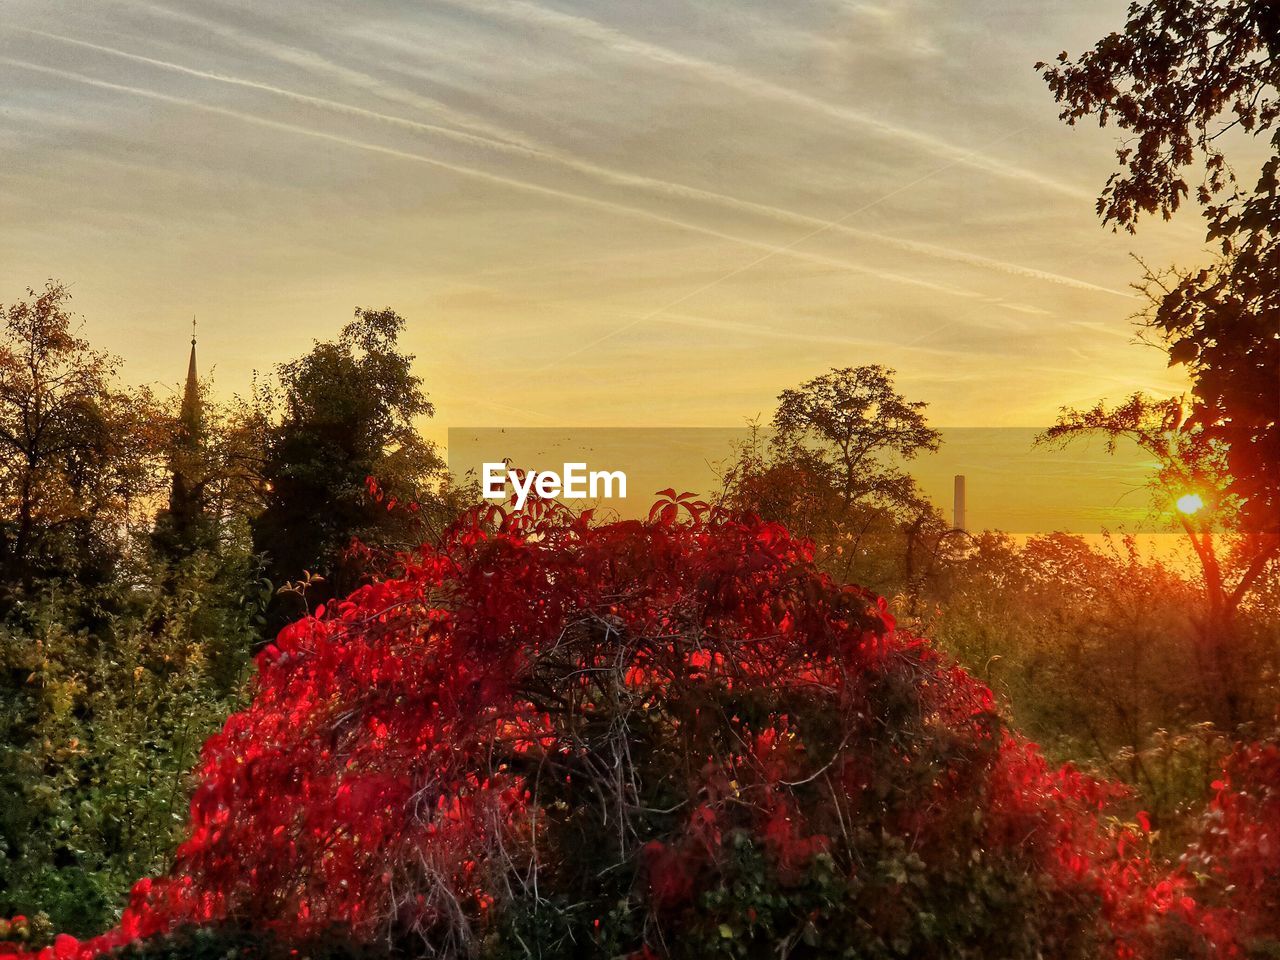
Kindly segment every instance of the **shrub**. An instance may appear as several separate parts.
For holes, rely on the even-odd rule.
[[[46,914],[56,929],[83,935],[100,930],[117,919],[130,886],[140,874],[166,870],[180,835],[200,746],[239,704],[256,632],[252,620],[256,598],[236,595],[244,578],[240,569],[199,554],[169,572],[165,584],[90,590],[71,584],[52,584],[40,601],[30,601],[0,625],[0,811],[0,917],[16,911],[36,919]]]
[[[233,923],[297,942],[341,928],[356,941],[403,954],[448,957],[927,957],[931,958],[1152,956],[1161,917],[1193,909],[1180,881],[1157,878],[1136,836],[1105,813],[1118,788],[1067,768],[1052,770],[1035,748],[1001,728],[989,691],[922,641],[897,630],[882,600],[816,571],[808,547],[774,524],[717,515],[677,524],[672,503],[651,522],[593,526],[552,513],[506,519],[497,531],[461,526],[442,547],[409,559],[402,576],[372,584],[288,627],[260,656],[255,697],[205,745],[187,838],[166,877],[138,882],[119,928],[84,945],[62,937],[45,956],[70,960],[184,927]]]
[[[1225,761],[1222,778],[1213,784],[1215,794],[1204,817],[1202,835],[1183,858],[1186,872],[1199,883],[1198,897],[1208,905],[1202,923],[1223,956],[1280,957],[1280,738],[1239,746]]]
[[[1275,597],[1262,591],[1234,616],[1235,658],[1251,667],[1237,687],[1237,701],[1250,721],[1234,728],[1208,722],[1223,711],[1211,646],[1203,638],[1222,622],[1206,607],[1200,587],[1180,569],[1176,553],[1162,554],[1125,536],[1092,543],[1081,537],[1063,534],[1033,537],[1020,544],[1002,535],[982,534],[969,551],[947,564],[935,599],[936,611],[922,626],[937,643],[995,686],[1015,728],[1036,740],[1052,758],[1072,760],[1135,788],[1135,806],[1148,812],[1159,833],[1160,850],[1176,858],[1194,837],[1197,819],[1233,740],[1252,740],[1273,714],[1280,692],[1275,681],[1280,645]]]

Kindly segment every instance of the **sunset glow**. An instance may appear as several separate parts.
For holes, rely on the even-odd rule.
[[[438,412],[424,428],[439,441],[450,424],[728,426],[770,409],[777,391],[831,365],[874,360],[896,368],[908,394],[945,407],[948,425],[1044,425],[1062,404],[1088,404],[1120,389],[1181,390],[1181,373],[1130,346],[1135,250],[1155,263],[1192,259],[1202,233],[1192,221],[1149,225],[1137,239],[1099,230],[1092,201],[1109,173],[1112,131],[1063,128],[1032,65],[1107,31],[1125,6],[1115,0],[1060,4],[934,0],[731,4],[450,0],[431,4],[374,3],[13,0],[0,23],[0,172],[2,303],[52,275],[67,281],[97,343],[123,356],[131,380],[174,385],[182,375],[190,315],[199,315],[202,357],[221,396],[246,390],[251,375],[331,334],[357,305],[391,306],[410,320],[406,335]],[[501,397],[480,387],[473,370],[504,383]]]

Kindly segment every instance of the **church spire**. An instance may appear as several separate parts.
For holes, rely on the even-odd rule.
[[[157,549],[164,555],[174,560],[212,542],[210,520],[206,513],[205,485],[208,480],[208,466],[204,448],[204,426],[196,354],[195,320],[193,316],[191,346],[186,381],[176,427],[169,451],[171,484],[168,509],[158,516],[153,536]]]
[[[193,315],[191,345],[187,375],[180,414],[180,425],[186,439],[193,440],[199,437],[202,431],[202,416],[196,354],[196,320]]]

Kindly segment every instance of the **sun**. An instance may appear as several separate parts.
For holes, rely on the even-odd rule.
[[[1190,493],[1179,497],[1176,501],[1176,506],[1179,511],[1186,515],[1193,515],[1199,511],[1204,507],[1204,502],[1200,494]]]

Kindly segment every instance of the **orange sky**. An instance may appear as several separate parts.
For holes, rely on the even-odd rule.
[[[408,338],[438,409],[431,436],[460,425],[732,425],[771,411],[776,393],[830,367],[875,362],[897,367],[903,392],[929,402],[932,421],[945,426],[1044,425],[1059,406],[1182,387],[1157,350],[1132,345],[1134,250],[1158,265],[1200,260],[1200,228],[1191,211],[1171,225],[1148,223],[1136,239],[1100,228],[1091,201],[1111,168],[1112,131],[1065,129],[1032,63],[1086,45],[1123,22],[1125,0],[1030,4],[1008,0],[799,0],[795,2],[442,0],[420,2],[7,0],[0,36],[0,302],[53,275],[70,283],[92,341],[124,356],[131,380],[176,384],[183,373],[190,315],[201,317],[201,360],[223,394],[245,389],[250,375],[335,333],[356,305],[391,306],[410,319]]]

